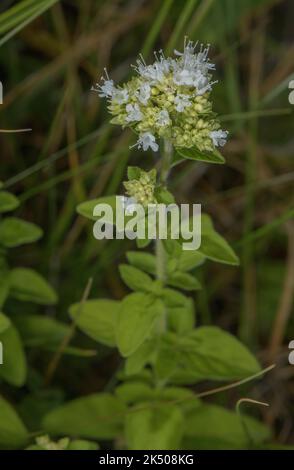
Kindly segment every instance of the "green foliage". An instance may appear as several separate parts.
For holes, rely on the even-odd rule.
[[[98,299],[96,300],[92,299],[83,303],[82,308],[79,304],[75,304],[70,307],[69,312],[72,317],[79,328],[92,338],[97,341],[108,346],[116,346],[116,328],[120,306],[120,302],[103,299]]]
[[[13,325],[5,315],[1,313],[0,318],[2,325],[0,336],[0,341],[3,347],[3,363],[0,367],[0,377],[7,381],[9,383],[16,386],[20,386],[24,384],[26,376],[26,371],[27,369],[25,356],[19,333]]]
[[[152,278],[145,273],[139,269],[132,266],[126,265],[120,265],[119,269],[120,273],[122,279],[125,283],[131,290],[138,291],[148,292],[152,291],[153,281],[152,283]]]
[[[0,366],[0,378],[13,386],[20,387],[25,384],[27,377],[27,361],[24,346],[38,346],[52,338],[59,339],[56,330],[51,327],[59,324],[52,319],[41,317],[37,315],[15,314],[14,309],[9,307],[6,313],[6,306],[9,300],[16,299],[20,301],[30,302],[43,305],[54,305],[57,301],[57,294],[44,278],[32,269],[24,268],[16,268],[10,269],[7,259],[6,248],[11,248],[36,241],[42,236],[42,230],[35,225],[14,217],[6,217],[0,220],[0,247],[1,251],[0,258],[0,306],[4,313],[0,313],[0,340],[3,350],[3,362]],[[10,193],[0,190],[0,213],[8,212],[18,207],[19,201]],[[0,437],[0,447],[2,442]]]
[[[116,200],[115,196],[105,196],[107,197],[102,197],[97,199],[89,200],[91,201],[86,201],[82,203],[77,206],[77,212],[81,215],[89,219],[93,220],[97,219],[96,218],[93,214],[94,209],[97,204],[106,204],[110,206],[113,212],[113,217],[115,221],[116,207]]]
[[[187,449],[247,449],[262,443],[270,438],[270,433],[269,429],[256,420],[247,416],[242,416],[242,421],[237,414],[215,405],[203,405],[190,411],[185,420],[184,425],[184,444]]]
[[[143,166],[127,166],[130,153],[128,135],[119,141],[107,122],[98,129],[100,116],[94,103],[85,113],[84,100],[76,99],[80,94],[80,83],[75,74],[75,67],[65,67],[72,61],[92,76],[96,48],[101,48],[101,37],[93,33],[91,17],[103,31],[103,43],[112,29],[112,21],[123,31],[128,5],[122,2],[119,8],[104,10],[104,2],[63,2],[21,35],[16,34],[58,1],[54,0],[23,0],[0,14],[0,46],[15,37],[0,61],[7,75],[7,83],[16,87],[10,90],[3,119],[21,126],[25,120],[26,102],[30,120],[36,116],[38,136],[24,141],[11,140],[2,150],[5,185],[0,185],[0,311],[0,341],[3,346],[4,365],[0,365],[0,384],[9,402],[0,396],[0,448],[38,450],[94,450],[100,447],[112,449],[287,449],[293,447],[270,443],[271,433],[260,421],[213,404],[215,385],[206,381],[225,382],[246,379],[261,372],[260,366],[250,351],[234,336],[214,326],[214,322],[235,333],[240,312],[239,290],[239,277],[228,290],[230,269],[217,267],[215,279],[213,262],[234,266],[239,264],[238,255],[214,227],[210,216],[202,214],[202,242],[197,251],[183,251],[181,240],[164,240],[161,267],[157,255],[144,251],[128,251],[119,269],[121,284],[115,273],[109,282],[108,269],[123,259],[123,249],[133,250],[129,242],[92,243],[91,223],[74,217],[75,204],[88,197],[102,196],[77,205],[77,213],[89,220],[96,221],[93,209],[97,204],[106,203],[112,207],[114,218],[105,221],[115,225],[115,194],[123,191],[123,179],[138,180],[149,172],[151,159],[134,153],[131,160]],[[266,68],[267,76],[260,91],[264,104],[286,91],[290,79],[275,83],[286,72],[281,46],[273,37],[267,46],[260,26],[274,3],[268,0],[249,0],[190,1],[185,5],[168,0],[133,13],[125,42],[114,36],[109,44],[115,48],[114,61],[126,63],[126,50],[133,57],[138,47],[137,34],[148,34],[142,48],[146,60],[161,31],[171,32],[166,51],[178,48],[184,35],[209,41],[218,47],[213,51],[226,81],[215,86],[216,107],[231,113],[221,118],[224,122],[231,120],[230,134],[233,138],[229,169],[212,165],[201,182],[198,177],[212,164],[225,164],[225,159],[217,150],[209,152],[177,147],[166,163],[163,148],[151,173],[155,201],[169,205],[177,200],[168,188],[174,184],[176,198],[192,201],[194,196],[201,195],[216,218],[220,229],[236,240],[241,236],[241,210],[247,218],[247,204],[256,202],[251,195],[264,187],[275,196],[274,176],[259,183],[259,175],[253,167],[267,137],[267,158],[262,168],[265,175],[276,175],[280,169],[279,206],[288,200],[286,172],[287,152],[278,160],[278,146],[271,135],[280,132],[284,143],[287,125],[291,129],[292,119],[275,120],[270,134],[258,136],[255,116],[278,111],[262,109],[261,102],[250,103],[260,90],[254,88],[254,67],[248,67],[248,77],[240,82],[237,55],[240,44],[245,56],[252,57],[250,49],[260,42],[270,62],[280,58],[280,77]],[[262,247],[255,252],[258,263],[263,249],[266,262],[258,267],[257,318],[256,325],[267,345],[279,304],[286,268],[279,255],[285,252],[277,236],[270,257],[271,246],[249,229],[241,243],[245,246],[256,235]],[[5,214],[19,208],[20,200],[4,189],[16,183],[21,202],[36,196],[28,206],[30,221],[39,214],[47,235],[40,250],[11,249],[35,242],[42,236],[42,230],[34,224]],[[250,393],[236,388],[234,393],[217,395],[218,403],[233,409],[239,393]],[[68,307],[92,275],[95,280],[89,297]],[[42,275],[27,266],[39,264],[60,287],[59,296]],[[67,94],[65,101],[63,87],[55,87],[54,100],[47,87],[63,76],[65,70]],[[20,114],[10,111],[10,105],[25,92]],[[227,187],[233,181],[243,200],[236,203]],[[138,248],[153,250],[154,242],[146,238],[136,242]],[[90,232],[81,244],[77,237],[84,224]],[[208,402],[200,400],[196,393],[203,390],[212,392]],[[271,220],[271,212],[264,214],[262,204],[253,222],[259,224],[259,214]],[[254,273],[253,265],[244,263],[244,278]],[[95,342],[103,345],[93,351],[82,349]],[[215,198],[211,190],[215,186],[225,191]],[[247,87],[249,91],[249,109],[242,112],[241,104],[247,103]],[[118,77],[124,73],[124,67],[115,62]],[[58,357],[55,374],[50,376],[50,368]],[[255,28],[258,34],[251,45],[250,34]],[[259,337],[255,334],[252,344],[257,351]],[[18,169],[16,175],[9,175],[11,165]],[[69,166],[64,162],[55,160],[69,156]],[[61,141],[68,141],[64,150],[58,148]],[[185,173],[193,184],[186,187]],[[81,31],[81,41],[75,39],[76,31]],[[84,136],[75,142],[75,131]],[[57,152],[47,156],[48,150],[56,147]],[[287,218],[269,223],[278,226]],[[245,119],[250,119],[248,129],[243,124]],[[69,125],[62,125],[66,114]],[[288,400],[285,386],[285,409]],[[15,58],[21,49],[23,57]],[[268,121],[260,129],[268,128]]]
[[[157,320],[159,322],[164,312],[164,307],[162,301],[153,297],[154,296],[142,293],[132,293],[123,299],[118,315],[117,330],[117,343],[119,350],[124,357],[129,356],[136,351],[143,342],[151,333],[152,328]]]
[[[28,433],[25,427],[11,405],[2,397],[0,395],[0,414],[1,418],[0,423],[0,449],[18,449],[23,448],[26,444],[29,438]]]
[[[176,406],[168,405],[161,406],[154,404],[154,406],[144,409],[144,403],[142,409],[128,415],[126,419],[126,436],[128,448],[132,450],[138,450],[143,449],[150,450],[154,449],[167,450],[178,449],[180,445],[184,420],[180,410]]]
[[[12,194],[6,191],[1,190],[3,191],[0,191],[0,213],[8,212],[13,210],[17,208],[19,205],[19,200]]]
[[[171,333],[167,333],[161,345],[155,365],[157,373],[159,377],[168,379],[176,383],[193,383],[204,379],[221,380],[235,380],[244,378],[259,372],[260,368],[254,356],[234,337],[216,327],[201,327],[187,333],[186,335],[180,336]]]
[[[72,401],[48,413],[44,418],[43,424],[45,431],[53,435],[65,435],[93,439],[112,439],[116,437],[121,433],[122,429],[125,407],[123,403],[118,398],[106,393],[101,393],[80,398]]]
[[[20,314],[22,313],[12,315],[12,319],[14,324],[20,333],[23,343],[27,347],[39,347],[58,346],[69,331],[69,327],[65,324],[58,321],[53,318],[46,316],[41,316],[37,314]]]
[[[10,276],[10,296],[22,301],[27,301],[43,305],[54,305],[57,301],[57,296],[54,290],[42,276],[32,269],[20,268],[11,269]]]
[[[180,148],[176,149],[177,153],[174,158],[173,165],[185,159],[204,162],[208,163],[225,164],[225,159],[215,148],[214,152],[203,152],[194,147],[189,149],[184,148]]]
[[[17,218],[11,217],[7,217],[1,222],[0,227],[0,244],[7,248],[11,248],[19,246],[25,244],[34,242],[38,240],[42,235],[42,230],[34,224],[27,222]]]

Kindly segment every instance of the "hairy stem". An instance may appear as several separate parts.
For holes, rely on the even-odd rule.
[[[162,239],[161,241],[158,236],[156,240],[155,255],[156,253],[156,278],[164,284],[166,280],[166,255],[163,244]],[[172,144],[168,139],[164,139],[163,148],[159,178],[161,184],[166,185],[171,163],[172,151]],[[160,325],[160,331],[165,331],[166,327],[166,315],[165,315]]]

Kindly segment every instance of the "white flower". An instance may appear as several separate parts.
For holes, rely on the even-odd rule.
[[[127,104],[126,107],[126,112],[128,113],[126,119],[127,122],[138,121],[142,120],[143,115],[137,103],[133,104]]]
[[[183,112],[185,108],[191,106],[190,97],[189,95],[182,94],[178,94],[175,98],[174,102],[176,105],[176,110],[179,112]]]
[[[114,89],[112,96],[113,101],[117,102],[119,104],[123,104],[127,102],[129,98],[129,95],[127,90],[125,89]]]
[[[96,91],[100,97],[110,97],[112,96],[115,89],[113,80],[107,80],[103,78],[102,77],[103,83],[102,85],[97,84],[91,88],[92,91]]]
[[[133,215],[133,214],[136,209],[137,201],[134,197],[130,197],[122,196],[121,199],[122,205],[126,215]]]
[[[150,83],[143,83],[140,87],[139,91],[135,94],[137,95],[139,100],[143,105],[147,105],[147,103],[150,97],[151,88],[149,84]]]
[[[199,53],[195,52],[197,45],[198,47],[198,42],[194,43],[191,41],[189,41],[188,44],[184,44],[184,49],[183,54],[175,50],[175,54],[181,57],[179,64],[180,63],[183,68],[190,70],[194,70],[195,72],[200,71],[204,73],[215,68],[215,65],[209,61],[208,56],[210,46],[209,45],[205,48],[203,48],[203,44],[200,45],[200,49]]]
[[[153,151],[157,151],[159,147],[157,143],[156,142],[154,135],[149,132],[145,132],[141,134],[140,134],[139,138],[137,142],[134,146],[136,146],[140,149],[141,148],[143,148],[144,151],[148,150],[149,146]]]
[[[223,146],[226,144],[227,134],[228,136],[228,131],[225,131],[220,129],[220,130],[210,132],[210,136],[213,142],[214,146]]]
[[[161,110],[157,115],[157,117],[156,121],[159,126],[166,126],[170,124],[170,119],[168,111],[164,109],[165,110]]]
[[[184,52],[182,53],[175,51],[176,56],[177,54],[181,58],[173,62],[173,80],[176,85],[183,85],[196,87],[195,88],[196,95],[200,95],[211,89],[211,85],[216,82],[210,82],[209,75],[209,71],[215,68],[215,66],[208,59],[209,46],[204,49],[202,44],[198,53],[194,52],[197,46],[197,43],[193,44],[190,40],[187,45],[184,45]]]
[[[159,56],[155,55],[157,60],[151,65],[146,65],[146,64],[142,55],[139,57],[141,58],[136,61],[138,65],[134,66],[134,67],[138,74],[142,77],[150,81],[151,83],[156,82],[162,82],[164,78],[166,73],[170,70],[170,68],[172,61],[165,58],[161,50]]]
[[[194,85],[197,90],[196,93],[197,95],[201,95],[205,93],[207,91],[211,89],[211,85],[216,82],[214,82],[210,83],[208,77],[204,76],[200,71],[194,81]]]
[[[193,86],[195,78],[195,73],[192,71],[186,69],[180,70],[182,69],[176,69],[173,76],[173,80],[176,85],[182,85]]]
[[[114,82],[109,77],[106,69],[104,69],[104,72],[106,77],[105,79],[102,75],[101,79],[103,83],[101,86],[98,82],[94,85],[96,86],[92,86],[91,90],[99,93],[97,94],[101,97],[112,97],[113,94],[115,90]]]

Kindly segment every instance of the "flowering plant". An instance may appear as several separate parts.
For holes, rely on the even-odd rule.
[[[83,301],[70,307],[70,313],[76,325],[91,338],[109,347],[116,347],[125,361],[108,391],[76,399],[52,411],[45,417],[44,424],[47,433],[112,441],[114,448],[145,449],[249,448],[258,446],[269,437],[268,429],[254,419],[202,401],[202,397],[218,392],[222,387],[198,394],[189,388],[204,380],[246,382],[261,375],[260,366],[250,351],[232,335],[215,326],[195,326],[196,316],[192,292],[202,288],[197,273],[200,266],[210,260],[237,266],[238,258],[230,246],[215,230],[211,218],[206,214],[202,214],[202,242],[199,250],[183,251],[181,239],[155,240],[155,254],[145,251],[128,251],[127,256],[128,264],[120,265],[120,276],[131,292],[120,301],[97,298]],[[136,147],[145,150],[161,151],[160,166],[147,172],[137,167],[128,167],[128,181],[123,183],[127,194],[125,209],[127,214],[133,210],[132,205],[139,202],[144,208],[153,203],[158,204],[174,202],[174,197],[167,188],[170,170],[184,158],[222,164],[224,160],[215,147],[224,145],[227,135],[226,131],[221,130],[209,99],[212,86],[211,71],[215,68],[208,58],[208,48],[201,47],[198,52],[196,46],[188,42],[181,53],[176,52],[176,58],[166,58],[161,51],[152,65],[146,65],[142,57],[135,67],[137,75],[122,86],[115,86],[107,74],[95,88],[101,97],[108,97],[110,113],[114,116],[112,122],[131,128],[138,136]],[[103,199],[113,206],[116,196],[83,202],[78,207],[78,213],[95,220],[94,208]],[[146,239],[137,241],[138,247],[145,248],[153,241]]]

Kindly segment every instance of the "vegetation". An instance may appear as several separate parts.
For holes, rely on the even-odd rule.
[[[0,14],[1,78],[3,89],[1,112],[0,266],[0,340],[3,347],[3,362],[0,366],[0,449],[206,449],[291,448],[293,441],[292,367],[288,361],[290,341],[294,338],[293,309],[294,274],[292,172],[290,166],[292,155],[293,107],[288,100],[293,62],[291,15],[294,6],[289,1],[173,0],[141,2],[123,1],[24,0],[19,2],[2,1]],[[216,65],[214,89],[205,90],[203,102],[194,101],[197,121],[204,109],[210,132],[217,132],[220,126],[229,131],[228,142],[219,153],[212,135],[191,133],[188,142],[183,137],[189,109],[181,100],[171,114],[188,110],[175,121],[181,132],[173,136],[154,127],[159,154],[152,140],[146,152],[133,146],[138,138],[120,107],[111,107],[115,123],[132,128],[123,130],[111,124],[105,103],[89,90],[107,68],[116,84],[130,83],[130,66],[141,52],[148,63],[153,62],[152,49],[164,49],[166,57],[181,49],[186,34],[191,40],[211,43],[210,58]],[[102,201],[113,203],[116,194],[138,198],[148,186],[148,202],[169,202],[202,203],[202,245],[196,252],[183,251],[179,243],[172,241],[152,243],[126,240],[96,240],[93,236],[93,206]],[[152,114],[148,130],[136,125],[135,132],[148,132],[155,119]],[[219,116],[219,125],[207,102],[208,96]],[[156,90],[158,107],[163,102]]]

